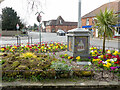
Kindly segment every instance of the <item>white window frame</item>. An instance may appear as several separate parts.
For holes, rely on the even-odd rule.
[[[86,25],[89,25],[89,18],[87,18],[86,21]]]

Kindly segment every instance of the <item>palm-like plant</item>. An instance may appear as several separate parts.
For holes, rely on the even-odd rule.
[[[106,38],[109,39],[113,37],[114,32],[113,32],[115,29],[114,25],[115,26],[117,24],[118,18],[117,16],[119,15],[114,14],[113,10],[108,10],[107,7],[103,13],[102,10],[100,10],[100,14],[96,15],[96,19],[95,22],[96,20],[94,27],[98,29],[98,35],[101,37],[103,37],[103,53],[105,53],[105,42]]]

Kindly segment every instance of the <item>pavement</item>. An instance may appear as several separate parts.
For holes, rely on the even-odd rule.
[[[14,40],[18,39],[14,36],[15,37],[9,36],[5,37],[7,36],[3,36],[2,35],[1,40]],[[105,40],[107,41],[111,41],[120,42],[120,39],[116,38],[111,39],[113,40]],[[92,40],[104,40],[96,37],[95,37],[93,38],[89,38]],[[24,39],[28,39],[28,36],[24,36],[23,38],[23,36],[20,38]],[[35,39],[37,38],[32,38]]]
[[[120,38],[118,39],[119,38],[114,38],[111,40],[106,40],[106,41],[119,42],[120,42]],[[93,38],[89,38],[92,40],[104,40],[97,37],[95,37]]]
[[[82,81],[79,77],[77,80],[73,79],[66,79],[52,80],[45,81],[39,82],[41,81],[37,82],[31,82],[23,81],[9,82],[5,82],[0,85],[1,88],[5,88],[7,89],[5,90],[10,90],[6,88],[13,88],[13,87],[17,89],[14,90],[17,90],[18,86],[19,87],[25,88],[23,87],[32,88],[37,88],[35,87],[43,88],[47,87],[48,88],[64,88],[62,87],[66,88],[70,87],[79,88],[89,88],[87,87],[92,88],[119,88],[118,90],[120,90],[120,85],[120,81],[109,81],[111,82],[103,81],[98,81],[92,80]]]
[[[51,42],[51,40],[54,42],[63,42],[65,45],[67,42],[67,36],[59,36],[55,33],[41,33],[41,41],[50,42]],[[106,40],[106,48],[111,48],[112,50],[112,48],[116,49],[120,48],[120,40],[119,40],[115,38],[112,39],[114,40]],[[15,44],[17,43],[17,38],[15,37],[1,37],[0,41],[0,45]],[[38,43],[40,41],[39,38],[40,40],[39,33],[37,32],[30,32],[29,35],[30,36],[29,39],[30,44],[32,41],[32,45],[34,43]],[[93,37],[95,38],[90,38],[90,45],[92,46],[96,46],[102,48],[103,44],[103,40],[98,38],[97,38]],[[26,35],[25,37],[21,37],[20,43],[28,44],[27,43],[28,41],[28,37]]]

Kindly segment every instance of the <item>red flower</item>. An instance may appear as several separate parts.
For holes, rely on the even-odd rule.
[[[105,60],[106,56],[106,55],[104,55],[103,57]]]
[[[119,62],[117,61],[115,62],[113,63],[115,64],[119,64]]]
[[[71,59],[73,59],[72,55],[70,58]]]
[[[119,55],[116,55],[117,60],[119,57]]]
[[[30,45],[29,48],[32,48]]]
[[[108,54],[108,56],[112,57],[112,54]]]
[[[26,45],[26,47],[29,47],[29,45]]]
[[[112,58],[115,58],[115,56],[112,56]]]
[[[110,55],[109,57],[108,55],[107,59],[111,59]]]

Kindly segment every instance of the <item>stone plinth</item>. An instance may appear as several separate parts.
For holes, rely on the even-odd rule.
[[[68,49],[67,47],[68,52],[67,53],[72,56],[74,57],[81,56],[81,58],[87,58],[91,55],[89,55],[90,39],[90,32],[87,30],[81,28],[77,28],[75,29],[69,30],[67,36],[67,41]]]

